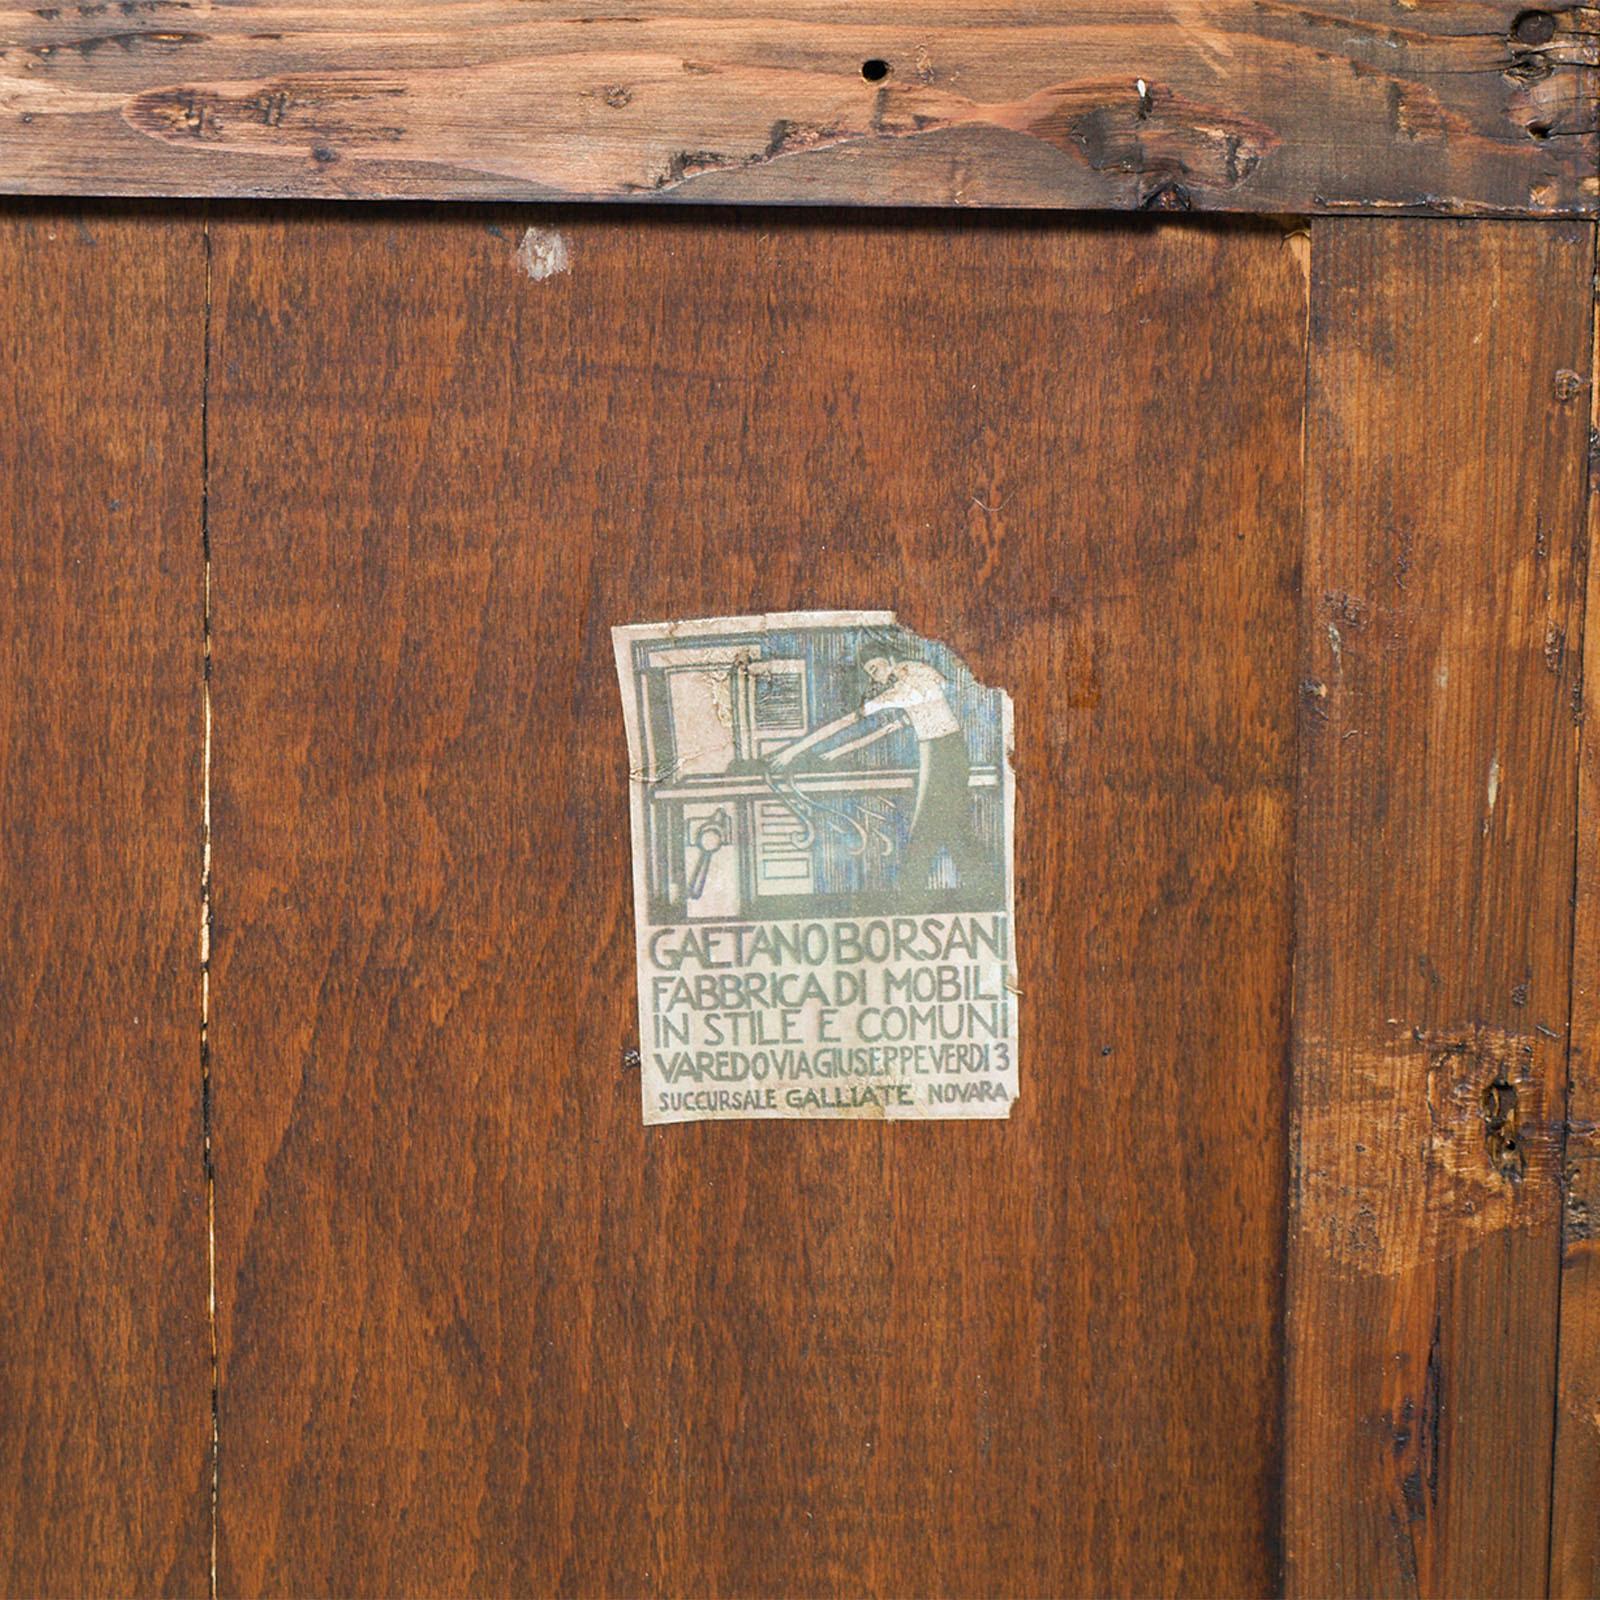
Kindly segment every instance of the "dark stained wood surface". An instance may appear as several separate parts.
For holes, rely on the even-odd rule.
[[[5,905],[0,994],[0,1592],[16,1596],[204,1593],[209,1580],[211,1415],[199,1042],[201,477],[200,424],[204,258],[198,218],[15,206],[0,217],[0,766],[0,895]]]
[[[1060,0],[1024,7],[939,0],[887,0],[868,11],[833,0],[645,0],[623,12],[561,0],[370,0],[359,7],[304,0],[152,0],[49,5],[0,3],[0,191],[416,198],[610,198],[1328,212],[1591,214],[1600,204],[1600,147],[1596,138],[1597,12],[1565,3],[1532,10],[1516,0],[1322,0],[1313,7],[1263,0],[1135,0],[1117,5]]]
[[[359,217],[228,217],[215,224],[211,426],[216,738],[213,1014],[222,1440],[219,1583],[224,1594],[1270,1594],[1279,1583],[1281,1343],[1304,255],[1274,227],[555,214],[571,271],[533,282],[517,261],[527,215]],[[1023,1094],[1009,1124],[639,1126],[624,742],[607,629],[613,622],[799,606],[891,606],[1017,698]]]
[[[210,431],[215,564],[217,951],[213,980],[222,1376],[219,1593],[1271,1593],[1322,1595],[1544,1593],[1587,1595],[1600,1583],[1596,1250],[1596,748],[1581,736],[1582,600],[1594,230],[1573,224],[1318,223],[1309,252],[1271,226],[1011,219],[308,210],[214,221]],[[200,214],[17,206],[0,217],[0,640],[0,881],[7,917],[0,986],[0,1593],[204,1594],[211,1578],[211,1414],[199,1029],[202,385],[207,269]],[[1006,1125],[638,1127],[622,728],[605,629],[615,620],[801,604],[892,604],[1018,698],[1024,1098]],[[1285,1141],[1291,951],[1298,971],[1292,1163]],[[549,245],[526,227],[560,230],[571,270],[534,281]],[[1284,1413],[1285,1228],[1293,1239]]]
[[[1600,717],[1600,562],[1591,554],[1600,524],[1600,406],[1591,388],[1591,446],[1588,513],[1590,555],[1587,566],[1587,624],[1583,637],[1585,723],[1580,735],[1580,798],[1577,838],[1577,883],[1567,1117],[1563,1158],[1563,1242],[1550,1574],[1550,1593],[1562,1600],[1584,1600],[1600,1591],[1600,727],[1593,718]]]
[[[1291,1594],[1536,1596],[1545,1590],[1559,1226],[1559,1164],[1568,1010],[1593,235],[1589,227],[1351,223],[1313,228],[1296,965],[1286,1539]]]

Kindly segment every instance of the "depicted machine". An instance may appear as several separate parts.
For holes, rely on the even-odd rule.
[[[897,718],[819,754],[802,769],[776,769],[771,760],[835,713],[840,703],[839,670],[807,653],[780,653],[764,640],[733,644],[664,642],[648,646],[639,661],[650,845],[648,880],[653,913],[661,919],[731,919],[851,909],[892,886],[892,865],[909,829],[917,776],[917,745]],[[991,767],[974,769],[973,784],[998,802],[998,773]]]

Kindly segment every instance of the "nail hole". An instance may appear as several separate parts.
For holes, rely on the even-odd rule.
[[[1549,12],[1530,10],[1519,14],[1513,23],[1511,32],[1514,39],[1523,44],[1538,45],[1548,43],[1553,37],[1556,30],[1555,18]]]
[[[1548,140],[1552,131],[1551,126],[1544,122],[1534,122],[1527,125],[1527,130],[1531,138],[1540,141]]]
[[[861,76],[868,82],[876,83],[881,81],[889,75],[890,67],[888,62],[879,58],[873,58],[863,61],[861,68]]]

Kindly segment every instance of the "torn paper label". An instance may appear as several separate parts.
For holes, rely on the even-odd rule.
[[[1013,946],[1011,704],[1004,692],[979,684],[948,646],[904,630],[889,612],[807,612],[626,626],[612,630],[628,739],[644,1123],[752,1117],[910,1119],[1007,1116],[1017,1093],[1017,997]]]

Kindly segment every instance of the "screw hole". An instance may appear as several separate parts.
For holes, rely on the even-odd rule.
[[[861,68],[861,75],[864,80],[871,83],[880,82],[889,75],[890,67],[888,62],[879,58],[871,58],[863,62]]]

